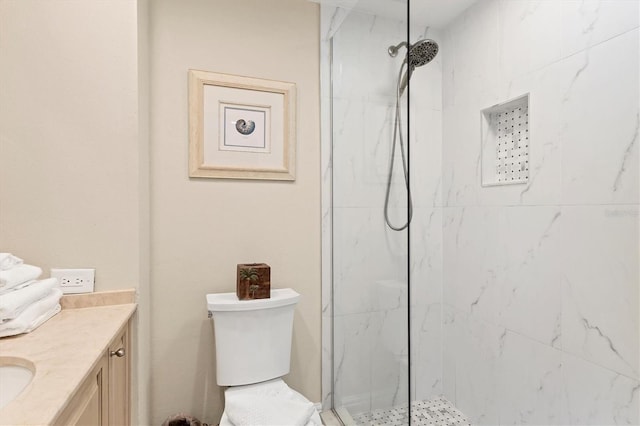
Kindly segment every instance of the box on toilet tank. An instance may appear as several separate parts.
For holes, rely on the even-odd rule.
[[[253,263],[249,264],[237,264],[237,279],[236,294],[239,300],[246,300],[270,298],[270,266],[264,263]]]

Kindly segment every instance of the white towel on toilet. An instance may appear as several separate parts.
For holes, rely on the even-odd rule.
[[[33,281],[27,286],[23,288],[8,292],[4,294],[0,294],[0,322],[2,322],[16,318],[22,312],[31,304],[49,295],[51,290],[59,286],[57,277],[38,281]]]
[[[225,412],[230,422],[236,426],[279,426],[283,425],[298,426],[307,426],[315,410],[314,405],[308,401],[301,401],[299,396],[294,396],[294,392],[280,379],[256,385],[240,386],[236,388],[230,388],[225,391]]]
[[[39,267],[26,264],[22,264],[6,270],[0,270],[0,290],[5,290],[16,287],[31,280],[35,280],[42,274],[42,270]]]
[[[226,401],[225,409],[230,421],[236,426],[279,426],[283,425],[292,426],[305,426],[313,413],[314,407],[312,403],[305,403],[287,400],[282,400],[281,398],[264,396],[239,396]]]
[[[19,334],[31,332],[58,313],[61,309],[59,301],[63,293],[59,288],[53,288],[46,297],[32,304],[20,314],[17,318],[0,324],[0,337],[12,336]]]
[[[7,270],[24,263],[22,259],[9,253],[0,253],[0,270]]]

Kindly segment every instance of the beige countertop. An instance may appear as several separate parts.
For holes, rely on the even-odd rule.
[[[33,379],[24,391],[0,411],[0,425],[43,425],[52,423],[66,406],[68,402],[107,349],[110,342],[133,315],[137,305],[133,303],[134,295],[132,289],[121,292],[111,292],[102,297],[100,293],[94,293],[85,298],[72,297],[62,301],[63,310],[37,329],[28,334],[0,339],[0,364],[16,358],[28,361],[23,365],[36,370]],[[119,304],[96,306],[114,301]],[[126,297],[115,296],[126,293]]]

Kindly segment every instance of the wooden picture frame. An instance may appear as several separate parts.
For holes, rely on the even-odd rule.
[[[189,176],[199,178],[217,178],[238,179],[295,180],[296,87],[294,83],[194,70],[189,70],[188,76],[189,92]]]

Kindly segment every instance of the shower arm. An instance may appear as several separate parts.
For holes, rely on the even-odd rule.
[[[408,43],[405,41],[402,42],[394,46],[390,46],[388,49],[388,54],[392,57],[396,57],[400,48],[403,47],[408,46]]]

